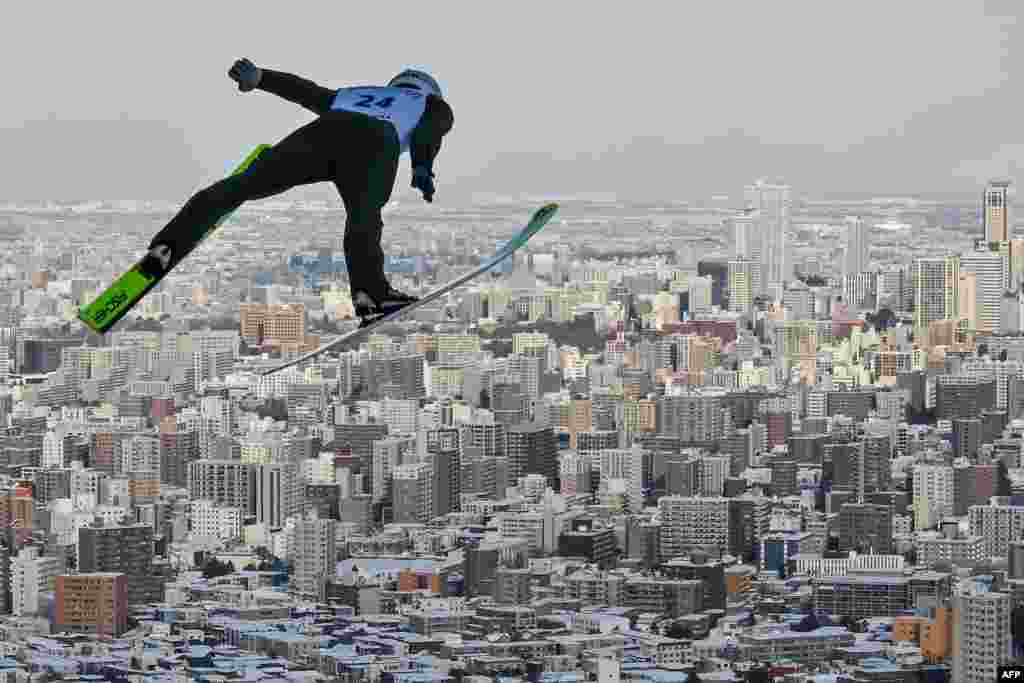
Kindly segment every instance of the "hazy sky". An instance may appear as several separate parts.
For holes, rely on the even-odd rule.
[[[1017,174],[1014,162],[1024,156],[1023,29],[1016,16],[1024,11],[1019,1],[931,0],[736,2],[348,2],[132,2],[11,3],[5,10],[0,52],[4,71],[0,120],[0,198],[90,197],[180,199],[218,178],[256,142],[276,142],[313,115],[265,92],[239,93],[225,73],[235,59],[246,55],[258,65],[293,72],[331,87],[384,82],[405,66],[428,68],[441,81],[457,120],[436,165],[439,204],[458,201],[475,192],[560,195],[591,191],[648,198],[685,199],[738,191],[757,176],[783,176],[798,194],[861,190],[870,192],[973,191],[991,175]],[[396,197],[413,198],[406,160],[396,186]]]

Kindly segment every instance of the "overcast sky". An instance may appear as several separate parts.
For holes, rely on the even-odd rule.
[[[0,198],[128,198],[181,199],[219,177],[257,142],[276,142],[313,115],[264,92],[239,93],[225,73],[235,59],[248,55],[257,65],[293,72],[329,87],[385,82],[405,66],[425,67],[439,78],[457,120],[436,165],[439,203],[456,202],[476,192],[561,195],[592,191],[647,198],[690,199],[739,191],[756,176],[783,176],[799,195],[845,190],[897,194],[933,191],[974,192],[990,176],[1011,173],[1020,184],[1014,161],[1024,157],[1022,78],[1024,30],[1016,16],[1024,11],[1019,1],[915,0],[741,2],[380,2],[149,2],[108,1],[58,3],[17,2],[5,7],[0,48],[3,70],[0,128]],[[396,197],[413,198],[406,160],[396,186]]]

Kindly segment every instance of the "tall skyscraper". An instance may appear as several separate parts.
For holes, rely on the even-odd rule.
[[[753,282],[755,270],[760,270],[760,263],[747,259],[735,259],[728,262],[729,283],[729,311],[743,314],[750,311],[754,295]]]
[[[1007,279],[1007,259],[999,253],[985,249],[979,249],[960,256],[960,273],[974,273],[976,278],[975,291],[977,326],[978,332],[991,333],[999,332],[1001,313],[1001,302]]]
[[[155,602],[162,599],[163,587],[159,577],[152,572],[154,552],[152,526],[145,523],[121,526],[83,527],[79,529],[77,554],[78,560],[78,569],[81,573],[114,572],[125,575],[128,584],[127,595],[128,605],[134,605]]]
[[[787,236],[790,226],[790,187],[780,182],[770,183],[763,180],[759,180],[745,188],[745,199],[748,209],[753,209],[756,226],[756,232],[762,242],[761,250],[762,274],[764,286],[770,283],[785,283],[792,278],[792,262],[787,250]]]
[[[753,212],[741,212],[731,219],[735,241],[735,257],[739,259],[749,259],[759,264],[762,262],[763,246],[764,240]],[[751,286],[752,290],[755,294],[760,292],[763,283],[760,280],[760,268],[757,273],[753,274],[757,276],[757,281],[752,281]]]
[[[861,217],[848,217],[845,222],[846,230],[844,272],[845,276],[852,276],[868,270],[870,257],[870,228]]]
[[[914,327],[926,329],[931,322],[947,319],[955,319],[959,313],[958,289],[959,281],[959,258],[955,257],[920,258],[913,262],[911,270],[914,301]]]
[[[979,683],[996,680],[998,667],[1011,662],[1011,619],[1012,603],[1010,595],[993,591],[979,576],[967,583],[953,599],[954,609],[952,635],[953,680],[959,683]]]
[[[1008,188],[1010,184],[1010,180],[992,180],[986,186],[983,198],[983,211],[985,238],[987,242],[1004,242],[1012,239],[1012,225],[1009,214]]]
[[[691,279],[688,286],[689,294],[689,306],[691,314],[705,314],[710,313],[712,304],[712,294],[713,284],[710,277],[697,277]]]
[[[745,211],[737,214],[729,219],[732,224],[733,237],[736,242],[736,258],[761,258],[761,243],[760,236],[754,223],[754,216]]]
[[[290,555],[294,569],[291,579],[292,588],[304,596],[315,596],[320,597],[322,593],[321,586],[322,577],[331,575],[336,560],[335,552],[336,521],[332,519],[321,519],[314,513],[309,513],[306,517],[295,521],[290,540]]]

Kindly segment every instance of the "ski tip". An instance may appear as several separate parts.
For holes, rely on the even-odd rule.
[[[559,207],[559,203],[552,202],[542,206],[535,214],[535,218],[547,220],[556,213]]]

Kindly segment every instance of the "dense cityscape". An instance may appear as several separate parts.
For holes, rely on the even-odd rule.
[[[176,205],[141,201],[5,202],[0,213],[0,681],[337,681],[346,683],[782,681],[786,683],[991,683],[999,666],[1024,662],[1024,223],[1013,224],[1014,185],[998,178],[955,197],[805,197],[781,179],[762,179],[725,196],[657,204],[602,198],[563,198],[557,218],[512,258],[471,283],[352,344],[266,378],[261,374],[356,327],[341,244],[345,213],[339,201],[273,199],[244,205],[106,336],[88,331],[75,314],[136,261]],[[516,198],[451,208],[394,201],[385,212],[386,273],[397,288],[422,294],[482,262],[515,233],[543,199]]]

